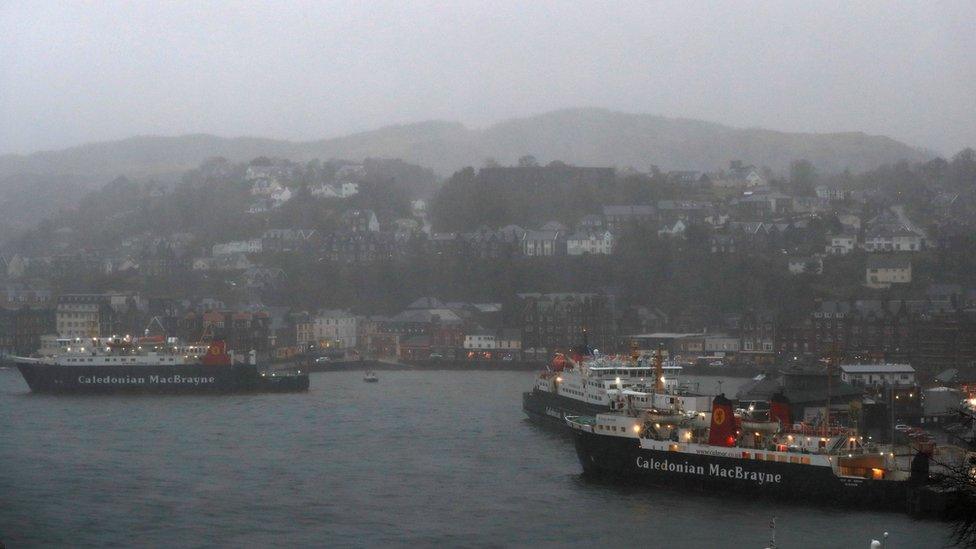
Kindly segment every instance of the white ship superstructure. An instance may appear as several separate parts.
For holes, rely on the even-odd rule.
[[[576,359],[557,354],[551,369],[539,374],[532,391],[523,395],[523,408],[531,417],[561,420],[568,415],[591,414],[624,408],[651,409],[664,413],[684,413],[710,410],[710,397],[693,393],[679,383],[681,366],[664,361],[660,355],[652,357],[635,355],[629,356],[576,355]]]

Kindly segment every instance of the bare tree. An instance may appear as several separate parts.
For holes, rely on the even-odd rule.
[[[952,526],[952,542],[959,547],[976,547],[976,453],[966,450],[964,455],[956,456],[956,459],[946,458],[937,462],[941,467],[941,472],[935,476],[936,484],[947,496],[945,518]],[[969,410],[960,410],[964,425],[972,429],[976,417]],[[972,449],[974,440],[967,440],[967,446]]]

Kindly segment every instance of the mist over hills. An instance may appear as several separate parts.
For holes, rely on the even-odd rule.
[[[167,174],[195,167],[207,157],[223,156],[233,161],[244,161],[261,155],[285,157],[297,161],[335,158],[394,157],[432,168],[444,176],[466,166],[478,166],[489,156],[503,163],[513,163],[521,155],[532,154],[542,161],[561,160],[572,164],[646,168],[653,163],[664,169],[716,169],[725,167],[731,158],[783,171],[793,159],[805,158],[824,171],[861,171],[899,160],[920,161],[932,155],[893,139],[856,132],[824,134],[782,132],[760,129],[740,129],[703,121],[586,108],[561,110],[498,123],[483,129],[468,129],[460,123],[433,121],[387,127],[342,137],[303,142],[248,137],[226,138],[203,134],[168,137],[142,136],[26,155],[0,155],[0,176],[22,173],[90,174],[139,176]]]
[[[652,163],[664,170],[677,169],[711,170],[726,167],[732,158],[784,172],[792,160],[806,158],[823,172],[862,171],[899,160],[922,161],[933,155],[886,137],[855,133],[811,134],[735,128],[703,121],[587,108],[562,110],[498,123],[483,129],[470,129],[457,122],[432,121],[387,127],[342,137],[303,142],[249,137],[228,138],[199,134],[168,137],[142,136],[26,155],[0,155],[0,212],[7,225],[19,225],[23,218],[53,213],[88,190],[99,187],[116,177],[170,179],[212,157],[219,155],[238,162],[261,156],[282,157],[301,162],[316,159],[396,158],[431,168],[444,177],[465,166],[480,166],[489,157],[503,164],[513,164],[522,155],[531,154],[544,164],[555,159],[578,165],[632,167],[646,171]],[[40,202],[34,209],[29,204],[32,195]]]

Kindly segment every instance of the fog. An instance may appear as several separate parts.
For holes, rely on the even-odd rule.
[[[459,121],[474,127],[563,107],[589,106],[714,121],[737,126],[813,132],[858,131],[885,135],[947,155],[976,141],[976,35],[973,31],[976,2],[927,4],[842,3],[817,5],[728,2],[702,4],[633,2],[608,5],[548,2],[377,3],[129,2],[125,3],[0,2],[0,152],[29,152],[143,134],[213,133],[226,136],[248,135],[303,140],[336,136],[390,124],[436,119]]]

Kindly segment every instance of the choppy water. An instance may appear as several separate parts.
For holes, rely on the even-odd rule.
[[[947,527],[894,514],[781,507],[773,503],[598,484],[582,479],[571,441],[527,423],[520,410],[521,392],[531,386],[533,374],[520,372],[380,372],[380,384],[364,384],[358,372],[314,374],[309,394],[207,397],[53,397],[30,394],[16,370],[0,371],[0,537],[10,548],[30,546],[402,546],[553,546],[766,547],[770,517],[778,516],[777,542],[780,547],[865,547],[885,529],[892,533],[887,547],[941,547]]]

